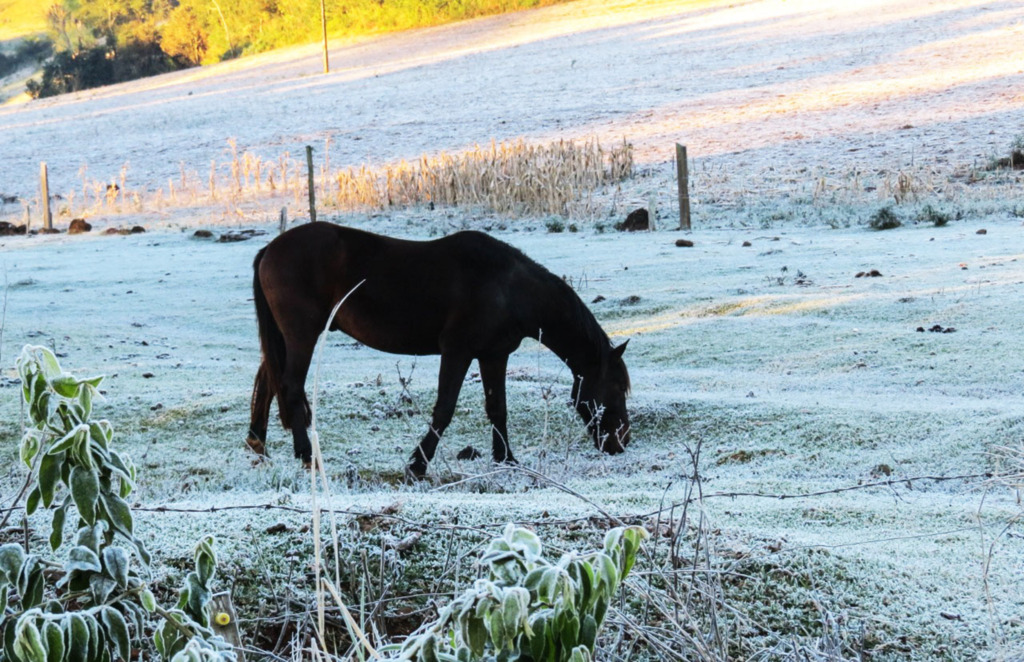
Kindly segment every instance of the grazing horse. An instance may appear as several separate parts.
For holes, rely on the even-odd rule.
[[[310,409],[304,386],[316,342],[337,302],[352,292],[330,322],[330,330],[340,330],[369,347],[396,354],[441,356],[437,399],[429,428],[412,455],[406,471],[422,478],[452,417],[463,381],[473,359],[477,359],[485,396],[485,411],[492,425],[492,456],[495,463],[515,462],[508,441],[505,379],[508,357],[527,336],[541,341],[566,363],[574,376],[572,395],[574,406],[592,434],[597,448],[612,455],[622,452],[631,438],[625,400],[631,384],[622,357],[626,343],[613,347],[602,328],[570,286],[518,250],[483,233],[467,231],[430,241],[408,241],[323,222],[300,225],[278,236],[255,256],[253,288],[262,353],[252,395],[249,447],[264,455],[270,403],[276,396],[283,426],[292,431],[295,457],[311,462]]]

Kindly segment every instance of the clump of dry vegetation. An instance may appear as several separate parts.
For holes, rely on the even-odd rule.
[[[424,155],[415,163],[402,162],[378,166],[362,165],[332,171],[330,163],[330,142],[326,142],[322,163],[314,168],[313,185],[318,208],[339,211],[383,211],[421,206],[441,206],[477,209],[501,215],[553,215],[578,218],[596,214],[604,203],[599,192],[634,176],[633,147],[626,141],[607,149],[596,140],[561,140],[545,145],[530,144],[521,139],[454,154]],[[287,151],[274,160],[238,148],[235,140],[228,141],[230,159],[225,162],[211,161],[204,175],[182,163],[179,177],[167,180],[167,186],[148,191],[133,185],[127,163],[112,182],[91,179],[87,165],[79,169],[80,189],[54,196],[54,217],[65,218],[154,213],[163,215],[172,210],[222,208],[224,217],[245,217],[250,211],[284,203],[303,210],[308,206],[309,176],[305,159],[296,160]],[[2,209],[17,223],[29,214],[16,199]]]
[[[606,150],[595,140],[579,142],[562,140],[546,145],[532,145],[521,140],[513,142],[492,143],[489,148],[481,148],[455,155],[441,154],[435,157],[423,157],[416,163],[403,162],[378,169],[351,168],[333,175],[336,191],[329,201],[342,210],[366,208],[379,209],[430,204],[449,206],[481,207],[500,214],[553,214],[569,216],[575,211],[592,209],[592,194],[602,187],[620,182],[633,176],[633,148],[626,142]]]

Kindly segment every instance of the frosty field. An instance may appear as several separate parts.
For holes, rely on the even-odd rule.
[[[311,556],[309,475],[291,455],[291,437],[271,418],[270,462],[256,463],[244,446],[252,384],[259,357],[251,284],[253,256],[276,232],[276,210],[288,203],[293,224],[306,221],[289,196],[176,207],[147,201],[183,168],[203,172],[230,140],[268,158],[331,138],[331,166],[380,163],[520,136],[535,143],[585,135],[635,144],[637,177],[598,196],[597,212],[556,233],[551,218],[504,218],[476,209],[321,210],[328,220],[418,240],[469,228],[490,231],[569,281],[616,342],[629,338],[633,443],[621,457],[598,454],[567,402],[571,377],[554,355],[529,340],[509,360],[510,444],[525,471],[492,467],[479,377],[473,367],[428,479],[411,485],[401,477],[404,463],[426,427],[435,394],[438,359],[379,354],[338,333],[327,337],[319,366],[317,422],[341,537],[351,606],[376,605],[370,620],[384,637],[407,633],[440,598],[472,579],[477,548],[510,521],[527,524],[558,549],[592,548],[612,517],[655,531],[602,641],[602,658],[765,659],[1024,659],[1024,538],[1020,527],[1021,437],[1024,432],[1024,340],[1020,324],[1024,285],[1024,190],[1019,172],[992,165],[1024,131],[1019,46],[1024,14],[1019,3],[938,2],[875,3],[855,11],[838,2],[602,3],[586,2],[334,47],[335,74],[319,76],[316,49],[302,48],[49,101],[0,106],[0,191],[32,200],[39,159],[51,163],[53,191],[76,191],[85,177],[109,182],[129,160],[127,180],[143,203],[91,210],[92,235],[0,237],[3,289],[0,322],[0,507],[10,507],[26,473],[17,460],[20,408],[13,361],[26,342],[53,348],[69,372],[107,375],[100,410],[140,469],[137,529],[174,577],[201,533],[215,532],[244,631],[254,647],[287,656],[295,632],[308,632]],[[671,145],[686,141],[691,153],[694,230],[678,233]],[[690,582],[715,594],[665,615],[647,588]],[[619,234],[610,226],[641,204],[658,210],[655,231]],[[672,630],[722,645],[716,657],[681,647],[660,649],[650,641],[676,642]],[[878,232],[867,227],[882,207],[897,213],[903,226]],[[264,230],[248,241],[222,243],[193,233]],[[145,223],[145,234],[100,236],[99,229]],[[485,457],[464,462],[455,455],[470,444]],[[415,531],[423,535],[408,549],[396,542]],[[2,540],[22,540],[16,520]],[[2,219],[17,220],[22,210],[4,206]]]

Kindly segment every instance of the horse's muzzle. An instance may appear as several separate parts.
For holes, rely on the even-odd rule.
[[[597,433],[596,445],[599,450],[610,455],[616,455],[625,452],[625,448],[630,442],[630,430],[627,425],[617,431],[605,434]]]

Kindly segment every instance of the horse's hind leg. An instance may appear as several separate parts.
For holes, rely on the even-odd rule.
[[[438,397],[433,410],[431,426],[413,453],[407,468],[407,472],[417,478],[425,475],[429,462],[433,459],[440,437],[451,421],[461,387],[472,358],[467,356],[447,354],[442,354],[439,375]]]
[[[253,451],[262,456],[266,455],[265,445],[269,416],[269,408],[274,395],[271,391],[267,372],[268,368],[265,360],[262,360],[256,374],[251,402],[251,417],[249,431],[246,443]]]
[[[316,334],[310,338],[297,341],[287,337],[286,361],[277,397],[279,406],[282,412],[282,420],[292,433],[295,458],[301,458],[304,463],[310,465],[312,458],[312,449],[307,430],[311,420],[310,406],[304,390],[306,378],[310,364],[316,339]]]
[[[508,441],[507,424],[506,383],[507,355],[499,357],[479,360],[481,379],[485,394],[485,407],[486,413],[492,425],[492,458],[495,463],[515,463]]]

